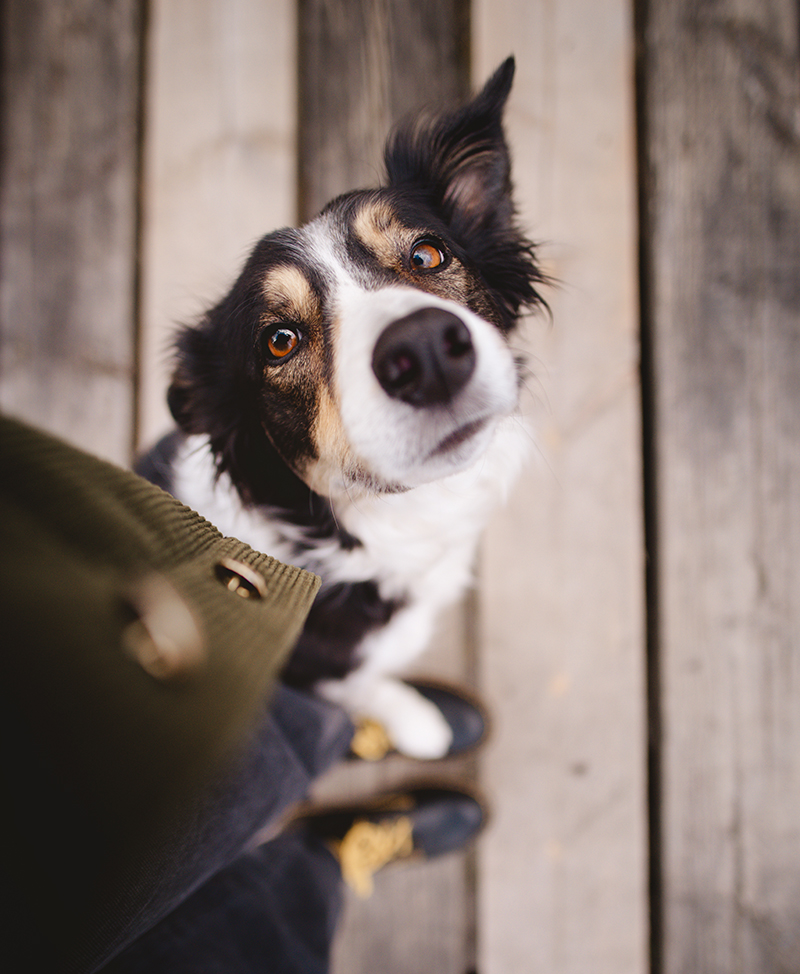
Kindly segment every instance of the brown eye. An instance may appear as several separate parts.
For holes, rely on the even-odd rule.
[[[285,359],[293,353],[299,345],[301,340],[301,334],[298,329],[288,326],[281,326],[263,335],[262,343],[268,357],[275,361],[279,361]]]
[[[430,241],[421,241],[415,244],[411,252],[411,264],[415,269],[428,270],[432,270],[437,269],[443,266],[445,261],[445,255],[442,249],[434,243]]]

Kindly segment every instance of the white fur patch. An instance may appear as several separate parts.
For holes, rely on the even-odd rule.
[[[517,377],[513,356],[498,329],[458,303],[408,286],[367,287],[339,256],[336,229],[328,216],[321,216],[302,230],[308,246],[332,283],[329,303],[336,325],[336,345],[334,349],[335,391],[345,435],[358,466],[381,484],[414,487],[444,478],[466,468],[486,449],[497,423],[515,410],[518,396]],[[420,409],[388,396],[380,386],[372,368],[373,349],[380,335],[390,323],[422,308],[439,308],[457,315],[469,331],[476,357],[476,367],[466,386],[446,405]],[[335,494],[352,488],[345,471],[339,471],[339,480],[326,469],[326,482],[311,484],[318,492]],[[448,437],[473,423],[479,428],[475,434],[451,449],[441,449]]]
[[[358,671],[342,680],[318,683],[318,692],[328,700],[345,708],[356,717],[363,716],[378,720],[384,727],[390,740],[396,749],[410,757],[425,760],[440,758],[446,754],[452,741],[452,731],[437,707],[409,686],[397,680],[377,677]]]
[[[496,423],[514,409],[517,401],[517,379],[513,357],[496,328],[456,303],[409,288],[390,287],[371,292],[352,286],[338,292],[337,304],[340,326],[336,363],[336,383],[343,425],[352,448],[365,468],[382,481],[412,487],[444,478],[468,466],[486,448]],[[476,355],[476,370],[463,390],[447,405],[420,409],[386,395],[380,387],[371,366],[374,344],[390,322],[429,306],[456,313],[469,330]],[[471,423],[484,424],[480,431],[453,450],[439,451],[440,445],[453,433]]]

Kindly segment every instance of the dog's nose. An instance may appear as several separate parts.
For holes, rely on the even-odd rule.
[[[436,307],[426,307],[413,312],[389,324],[377,340],[373,353],[372,368],[381,386],[389,396],[417,407],[448,403],[467,383],[475,368],[476,356],[469,329],[461,319],[451,312]]]

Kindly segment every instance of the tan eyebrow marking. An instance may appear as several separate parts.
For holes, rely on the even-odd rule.
[[[391,207],[386,202],[372,202],[364,205],[355,216],[353,223],[353,231],[365,246],[374,253],[383,265],[389,267],[397,267],[399,260],[399,254],[414,242],[414,232],[401,224]]]
[[[271,269],[265,276],[262,287],[263,294],[270,306],[275,312],[300,321],[311,321],[319,315],[318,301],[308,280],[299,268],[289,265],[282,265]]]

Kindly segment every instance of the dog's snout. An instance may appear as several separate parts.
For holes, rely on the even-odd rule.
[[[458,316],[441,308],[427,307],[413,312],[389,324],[378,338],[373,353],[372,368],[381,386],[389,396],[417,407],[448,403],[467,383],[475,369],[476,357],[469,329]]]

